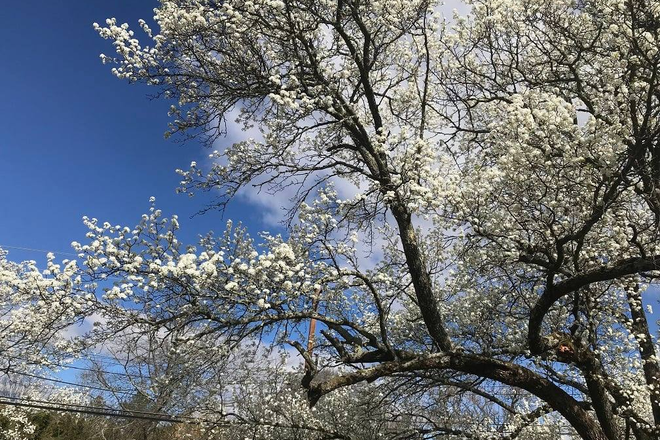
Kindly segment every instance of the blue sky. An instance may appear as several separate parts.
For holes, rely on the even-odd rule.
[[[142,85],[131,85],[112,76],[109,67],[100,62],[99,53],[113,54],[111,43],[100,38],[92,28],[92,22],[102,23],[110,16],[137,28],[137,19],[151,20],[157,0],[69,0],[65,2],[38,0],[29,2],[15,2],[0,13],[0,60],[0,81],[3,85],[0,118],[4,129],[0,139],[0,175],[3,181],[0,197],[0,245],[70,252],[70,241],[84,241],[85,230],[80,218],[85,215],[115,224],[134,225],[149,207],[148,198],[155,195],[158,207],[167,215],[177,213],[180,217],[183,239],[187,242],[196,241],[196,235],[211,230],[222,231],[227,218],[243,220],[253,233],[273,226],[259,211],[240,200],[233,202],[223,217],[217,211],[190,218],[209,201],[208,197],[190,197],[174,194],[179,178],[173,170],[187,167],[192,160],[199,161],[211,152],[193,141],[183,144],[164,139],[163,134],[167,130],[169,102],[162,100],[150,100],[147,95],[154,90]],[[42,262],[44,256],[37,252],[8,249],[12,260],[34,259]]]

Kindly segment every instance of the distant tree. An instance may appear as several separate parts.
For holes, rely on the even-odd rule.
[[[155,14],[159,33],[140,23],[152,42],[142,45],[129,28],[110,19],[96,30],[114,43],[118,58],[103,57],[119,78],[149,83],[174,100],[172,131],[215,139],[224,132],[227,115],[239,109],[237,122],[260,130],[264,139],[247,139],[212,154],[213,164],[182,171],[182,191],[213,190],[222,196],[219,205],[253,182],[272,192],[293,184],[299,187],[286,237],[265,235],[260,249],[239,229],[230,227],[222,237],[206,237],[197,248],[180,247],[173,230],[154,207],[136,228],[117,228],[88,220],[91,244],[77,245],[91,277],[112,276],[124,279],[106,293],[102,305],[111,329],[142,328],[147,332],[187,331],[179,346],[201,360],[210,349],[233,349],[249,338],[295,347],[309,366],[301,381],[311,404],[334,398],[336,390],[372,381],[422,405],[418,436],[505,436],[501,422],[508,419],[507,432],[527,423],[542,431],[549,412],[558,414],[584,439],[658,438],[660,426],[660,367],[642,296],[657,280],[659,265],[660,183],[659,54],[660,5],[649,0],[474,0],[469,15],[448,26],[437,14],[438,5],[432,1],[370,0],[162,0]],[[471,425],[440,410],[434,397],[458,388],[488,402],[494,424]],[[383,241],[382,256],[371,269],[361,264],[353,247],[371,236]],[[312,318],[320,324],[313,355],[307,347],[304,326]],[[355,185],[355,194],[340,197],[329,183]]]

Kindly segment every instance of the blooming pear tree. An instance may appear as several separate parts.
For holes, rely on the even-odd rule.
[[[2,372],[0,393],[3,403],[15,398],[26,399],[45,399],[47,395],[60,402],[80,402],[85,396],[76,390],[63,389],[46,392],[49,388],[42,383],[38,384],[33,380],[27,384],[26,379],[34,378],[36,373],[43,373],[48,368],[72,358],[80,351],[80,343],[67,336],[67,330],[81,322],[90,311],[95,301],[94,290],[83,284],[79,269],[75,261],[65,261],[58,265],[53,254],[47,255],[47,266],[45,270],[39,270],[35,261],[18,263],[8,260],[6,250],[0,249],[0,368]],[[30,417],[30,412],[27,408],[3,405],[0,414],[4,421],[0,439],[25,440],[33,438],[36,427]]]
[[[101,56],[119,78],[151,84],[173,101],[171,130],[215,142],[226,130],[228,113],[238,111],[236,123],[260,129],[262,139],[245,139],[211,154],[213,164],[182,171],[182,192],[214,190],[220,207],[252,181],[272,192],[292,185],[298,188],[286,236],[265,235],[259,248],[238,228],[230,226],[222,237],[206,236],[197,248],[182,248],[155,208],[135,230],[90,224],[92,244],[79,247],[91,275],[123,278],[102,301],[116,331],[143,326],[144,331],[182,332],[190,346],[205,350],[232,349],[250,338],[294,347],[306,361],[302,385],[312,406],[342,388],[367,382],[430,404],[417,414],[418,435],[494,436],[503,434],[435,415],[442,391],[459,389],[488,403],[490,418],[514,424],[513,437],[526,425],[540,429],[556,414],[583,439],[657,438],[660,428],[660,368],[653,328],[642,298],[653,294],[660,264],[658,233],[660,214],[659,86],[660,6],[654,1],[560,0],[470,0],[471,14],[446,23],[433,1],[163,0],[155,12],[158,33],[140,21],[149,43],[144,46],[127,26],[110,19],[96,30],[115,45],[117,57]],[[352,240],[371,233],[384,243],[381,259],[370,269],[361,264]],[[304,328],[311,318],[318,322],[320,333],[309,346]],[[356,193],[341,199],[332,186],[349,182]]]
[[[335,203],[332,190],[324,190],[313,206],[302,205],[298,224],[291,229],[288,241],[278,236],[262,235],[262,245],[256,246],[242,228],[229,223],[222,237],[207,236],[195,247],[184,247],[176,240],[177,217],[166,219],[155,207],[133,228],[100,224],[94,219],[88,219],[90,244],[73,243],[80,255],[86,280],[118,279],[114,287],[107,287],[95,310],[104,317],[105,324],[97,327],[87,340],[93,345],[104,343],[117,359],[109,365],[123,365],[121,373],[97,362],[96,373],[87,376],[107,400],[109,390],[120,407],[130,403],[131,396],[140,395],[153,411],[200,421],[208,435],[233,436],[255,435],[259,438],[287,439],[300,434],[313,439],[338,438],[396,438],[443,433],[485,438],[490,434],[542,438],[561,429],[548,408],[529,396],[515,391],[497,400],[506,412],[493,409],[489,403],[490,394],[456,378],[431,375],[399,375],[393,382],[356,385],[357,390],[341,389],[330,394],[311,409],[307,398],[301,393],[300,384],[334,377],[338,365],[335,350],[358,363],[372,363],[370,344],[377,344],[379,327],[373,320],[376,312],[369,303],[371,292],[362,290],[354,278],[368,276],[360,272],[353,250],[329,238],[338,223],[327,213]],[[261,357],[258,346],[267,346],[266,354],[282,346],[299,350],[308,367],[302,372],[290,366],[291,358]],[[319,320],[325,327],[321,332],[331,343],[318,343],[315,358],[302,347],[307,342],[306,325],[310,318]],[[392,317],[400,322],[396,332],[409,333],[392,337],[423,347],[425,337],[413,338],[411,333],[419,330],[419,324],[405,326],[407,311]],[[392,285],[388,274],[372,273],[374,285]],[[348,349],[340,345],[337,337],[352,338],[355,346]],[[448,403],[458,409],[469,405],[471,413],[445,411]],[[332,252],[321,258],[316,244],[320,242]],[[341,260],[350,263],[332,266],[329,262]],[[437,386],[444,387],[443,395],[437,395]],[[546,423],[539,424],[537,418],[546,416]]]
[[[48,254],[46,270],[40,270],[34,261],[16,263],[7,259],[7,252],[0,248],[0,369],[8,374],[14,371],[22,372],[42,366],[46,367],[75,355],[79,349],[79,344],[73,339],[67,337],[66,330],[73,325],[80,323],[93,308],[95,300],[94,287],[83,283],[80,270],[75,261],[67,260],[57,265],[54,254]]]

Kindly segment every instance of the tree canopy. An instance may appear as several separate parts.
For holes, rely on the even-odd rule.
[[[94,28],[113,43],[117,54],[101,57],[119,78],[150,84],[173,103],[170,133],[201,139],[216,147],[208,160],[181,171],[181,192],[213,191],[220,209],[241,189],[253,185],[271,193],[295,189],[284,234],[264,234],[254,242],[240,226],[229,223],[222,234],[205,236],[193,247],[176,240],[177,219],[164,217],[155,204],[136,227],[115,226],[86,218],[89,243],[73,245],[82,262],[71,273],[85,293],[109,279],[120,280],[92,301],[94,310],[108,318],[93,334],[99,340],[116,334],[133,340],[138,353],[146,338],[154,338],[177,360],[173,377],[195,378],[184,393],[205,416],[245,421],[245,414],[227,414],[217,399],[222,384],[211,365],[224,365],[250,344],[294,348],[306,362],[299,385],[307,399],[302,407],[294,385],[288,406],[309,419],[286,419],[282,411],[264,411],[255,423],[271,427],[258,435],[277,438],[277,428],[297,429],[316,417],[308,405],[337,405],[351,401],[350,386],[381,395],[393,420],[405,420],[405,429],[381,431],[393,438],[472,438],[552,435],[551,426],[567,425],[582,439],[656,438],[660,430],[660,368],[654,331],[641,297],[653,294],[660,267],[660,89],[659,85],[660,4],[649,0],[473,0],[467,17],[443,18],[437,3],[429,0],[162,0],[154,15],[158,32],[141,20],[142,40],[126,25],[110,19]],[[229,123],[259,130],[260,135],[225,146],[221,141]],[[357,432],[318,429],[319,438],[366,438]],[[458,421],[447,407],[457,389],[462,397],[455,411],[471,415]],[[358,249],[365,243],[373,251],[367,263]],[[308,339],[309,321],[318,323],[318,334]],[[264,409],[274,396],[265,392],[260,401]],[[344,413],[334,425],[354,419]],[[350,423],[368,424],[367,415]],[[308,426],[334,426],[318,420]]]

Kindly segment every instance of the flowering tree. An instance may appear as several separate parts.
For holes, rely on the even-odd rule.
[[[7,374],[14,372],[20,373],[40,367],[47,367],[72,357],[79,351],[80,345],[75,338],[68,337],[66,332],[72,326],[79,323],[92,311],[95,300],[93,286],[83,283],[80,269],[75,261],[66,260],[61,264],[56,264],[54,254],[48,254],[46,270],[39,270],[35,261],[16,263],[7,259],[7,252],[0,248],[0,332],[0,369]]]
[[[202,350],[233,347],[250,338],[294,346],[308,365],[302,384],[312,405],[331,392],[367,381],[411,392],[419,402],[432,402],[442,388],[459,388],[492,404],[491,418],[512,415],[512,426],[543,425],[556,412],[584,439],[655,438],[660,430],[660,368],[642,297],[652,287],[659,269],[660,179],[658,62],[660,6],[654,1],[558,0],[474,0],[470,15],[446,24],[433,1],[369,0],[163,0],[156,12],[157,34],[144,22],[139,23],[151,42],[144,47],[129,28],[110,19],[96,30],[115,45],[117,58],[102,56],[118,77],[158,86],[164,97],[176,100],[171,130],[216,140],[225,130],[225,116],[239,109],[237,122],[260,129],[263,140],[246,139],[212,154],[213,165],[182,170],[182,191],[218,190],[220,206],[254,180],[272,192],[294,184],[298,190],[286,238],[266,234],[261,250],[239,229],[230,227],[222,238],[206,237],[198,248],[182,249],[158,211],[153,210],[136,229],[101,227],[90,221],[92,244],[79,247],[93,276],[119,276],[126,280],[107,292],[104,306],[118,329],[138,325],[161,331],[185,331],[185,343]],[[464,428],[429,410],[419,418],[419,433],[479,436],[479,427]],[[384,242],[381,260],[367,270],[360,262],[352,242],[366,237]],[[302,325],[314,318],[321,333],[308,348]],[[340,200],[331,183],[353,183],[356,193]],[[140,306],[138,311],[121,306],[128,297]]]
[[[44,384],[36,384],[34,380],[26,382],[46,367],[65,360],[79,350],[76,341],[66,336],[66,330],[83,319],[88,314],[95,295],[84,287],[75,261],[66,261],[62,264],[56,264],[54,255],[48,254],[46,270],[39,270],[34,261],[15,263],[7,259],[7,252],[0,248],[0,369],[2,373],[0,388],[0,399],[5,403],[14,399],[45,399],[48,394]],[[7,406],[3,405],[0,414],[2,426],[0,439],[22,440],[32,438],[36,428],[29,411],[22,407]],[[62,402],[80,402],[85,397],[71,389],[52,390],[51,396]]]

